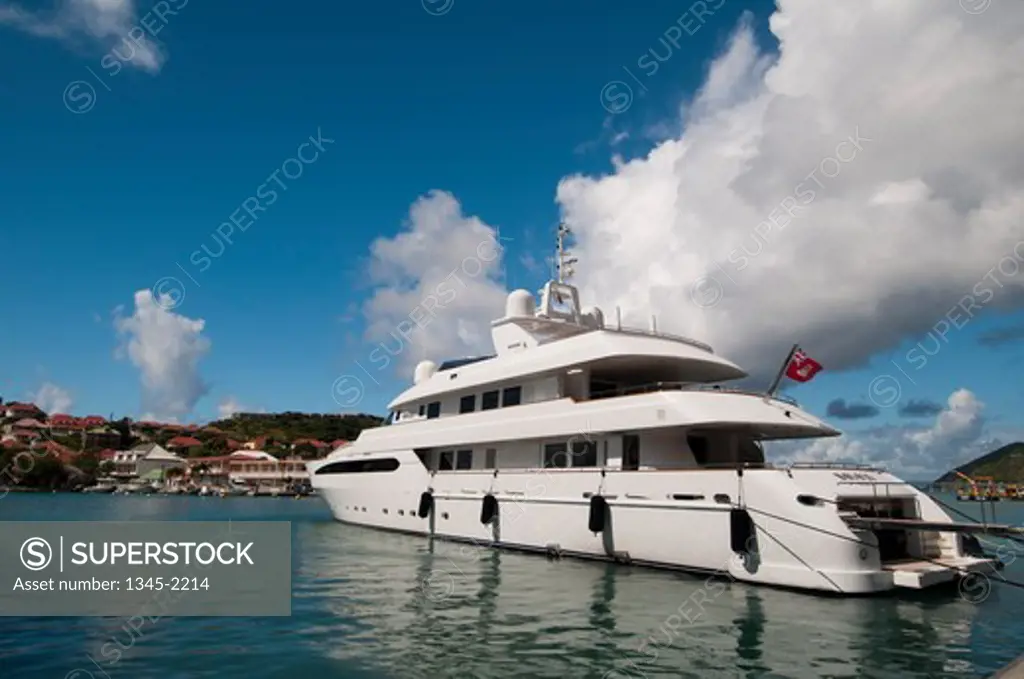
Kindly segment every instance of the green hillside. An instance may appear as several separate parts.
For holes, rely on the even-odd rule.
[[[1002,447],[963,465],[937,479],[935,483],[951,483],[963,481],[953,472],[957,471],[970,477],[991,477],[995,482],[1018,483],[1024,483],[1024,442],[1015,442]]]
[[[307,459],[322,457],[330,452],[332,443],[339,440],[352,441],[365,429],[380,426],[383,418],[366,414],[335,415],[286,412],[271,414],[241,413],[183,433],[181,428],[165,429],[170,425],[140,426],[140,436],[131,434],[133,423],[126,419],[111,422],[110,427],[121,434],[120,448],[124,449],[148,439],[164,444],[184,434],[196,439],[202,444],[179,452],[191,458],[226,454],[238,446],[228,446],[229,441],[240,443],[257,440],[263,450],[277,457],[298,456]],[[103,471],[98,446],[87,447],[84,437],[72,436],[48,436],[63,452],[47,452],[45,448],[31,451],[27,445],[0,446],[0,498],[8,487],[58,489],[89,483]],[[321,441],[329,446],[314,447],[309,440]]]
[[[205,425],[221,431],[224,435],[240,441],[251,440],[260,437],[269,437],[276,443],[285,443],[305,438],[316,439],[329,443],[338,439],[353,441],[363,429],[379,426],[383,423],[382,418],[368,414],[344,415],[285,412],[268,414],[258,413],[238,413],[231,418],[211,422]]]

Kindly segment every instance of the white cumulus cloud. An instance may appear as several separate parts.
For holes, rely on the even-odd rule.
[[[161,419],[177,421],[191,413],[198,400],[208,392],[209,388],[200,375],[199,364],[211,348],[210,340],[202,335],[206,322],[201,319],[192,319],[169,310],[172,301],[166,296],[159,300],[155,299],[151,290],[140,290],[134,295],[135,309],[131,316],[126,317],[118,313],[115,319],[115,327],[123,342],[120,349],[140,371],[142,390],[142,409],[147,412],[146,419]]]
[[[263,408],[255,408],[242,404],[235,396],[229,396],[218,403],[218,411],[219,419],[229,419],[239,413],[264,413],[267,411]]]
[[[742,23],[691,103],[675,135],[639,158],[622,161],[607,176],[568,176],[558,186],[557,197],[565,219],[577,235],[578,278],[585,302],[623,309],[624,318],[643,325],[654,312],[661,327],[705,339],[765,381],[793,341],[832,369],[854,367],[909,335],[922,334],[959,303],[970,311],[956,314],[965,320],[989,307],[1019,305],[1024,299],[1024,135],[1018,116],[1024,101],[1024,3],[994,3],[985,14],[969,15],[957,4],[928,1],[838,3],[815,0],[781,0],[769,26],[779,41],[778,55],[763,55],[747,22]]]
[[[983,414],[985,404],[978,400],[975,394],[966,389],[958,389],[948,397],[945,407],[936,417],[931,427],[881,427],[860,432],[847,433],[843,438],[820,439],[805,443],[786,442],[773,444],[773,448],[780,454],[772,457],[782,462],[852,462],[882,466],[905,478],[920,480],[932,479],[998,446],[998,442],[983,438],[986,420]]]
[[[37,392],[31,395],[31,401],[49,415],[69,412],[74,402],[73,398],[69,392],[55,384],[48,382],[44,382],[40,387]]]
[[[140,26],[135,0],[59,0],[50,11],[30,11],[17,4],[0,2],[0,25],[6,24],[35,36],[54,39],[72,45],[78,45],[83,38],[96,44],[103,50],[115,50],[118,61],[149,72],[158,72],[166,59],[164,52]]]
[[[407,371],[421,359],[439,360],[491,351],[490,322],[502,314],[506,292],[502,274],[502,235],[478,218],[464,215],[458,201],[448,192],[434,191],[417,200],[411,207],[405,228],[392,238],[379,238],[372,245],[369,271],[374,290],[363,309],[367,322],[366,338],[371,344],[364,361],[367,368],[380,370],[397,366]]]
[[[920,336],[952,312],[961,322],[991,310],[1019,307],[1024,300],[1024,130],[1018,117],[1024,102],[1024,3],[995,3],[982,14],[968,14],[957,4],[915,0],[849,3],[780,0],[769,26],[778,41],[778,53],[764,53],[745,18],[676,122],[660,127],[673,133],[638,158],[613,158],[613,168],[602,176],[565,176],[555,193],[564,220],[576,233],[577,279],[584,304],[599,304],[610,318],[619,305],[626,323],[646,326],[653,312],[659,328],[705,339],[766,383],[794,341],[831,370],[853,369],[910,337]],[[472,248],[474,237],[491,227],[465,215],[449,194],[434,193],[414,204],[406,232],[373,245],[376,291],[366,308],[372,340],[405,349],[403,362],[487,350],[487,323],[501,313],[504,288],[497,262],[471,283],[468,292],[404,343],[396,330]],[[984,450],[983,406],[968,389],[954,392],[931,428],[883,426],[847,437],[792,445],[802,459],[875,461],[914,478],[940,473]]]

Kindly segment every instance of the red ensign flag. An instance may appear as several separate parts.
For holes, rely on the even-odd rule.
[[[793,355],[786,370],[786,375],[791,379],[798,382],[806,382],[813,378],[817,373],[823,369],[823,366],[812,358],[804,354],[802,350],[797,350]]]

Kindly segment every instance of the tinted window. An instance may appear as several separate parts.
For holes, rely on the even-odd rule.
[[[762,447],[758,442],[751,439],[740,439],[739,444],[739,454],[740,462],[752,465],[764,465],[764,453]]]
[[[441,404],[439,401],[428,403],[427,408],[427,418],[430,419],[439,417]]]
[[[519,405],[521,402],[521,387],[517,386],[504,389],[502,397],[502,407]]]
[[[472,468],[472,450],[459,450],[456,454],[456,469],[460,470]]]
[[[696,461],[700,466],[706,464],[708,457],[708,442],[705,436],[687,435],[687,441],[688,445],[693,454]]]
[[[418,412],[420,417],[424,416],[425,414],[425,405],[421,404],[419,407],[419,411]]]
[[[496,357],[493,355],[483,356],[448,360],[443,362],[438,368],[438,372],[449,370]]]
[[[623,435],[623,449],[622,468],[626,470],[635,470],[639,469],[639,437],[636,435]]]
[[[476,395],[474,394],[461,397],[460,402],[459,413],[469,413],[475,411]]]
[[[493,448],[487,448],[485,455],[485,468],[489,469],[493,469],[497,468],[496,462],[497,450]]]
[[[396,470],[400,464],[398,460],[394,458],[381,458],[383,459],[361,460],[349,460],[331,463],[323,466],[316,471],[316,475],[325,474],[358,473],[379,472],[388,472]]]
[[[482,397],[481,410],[487,410],[494,409],[499,407],[499,392],[496,390],[483,393]]]
[[[453,451],[444,451],[440,453],[438,470],[453,470],[453,458],[454,454]]]
[[[594,467],[598,465],[598,449],[596,441],[574,441],[572,445],[572,467]]]
[[[567,443],[555,443],[544,445],[544,459],[543,463],[545,468],[551,467],[558,468],[566,468],[570,466],[570,456],[567,452]]]

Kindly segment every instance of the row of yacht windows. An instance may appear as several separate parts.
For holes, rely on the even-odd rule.
[[[464,450],[446,451],[440,451],[438,455],[438,471],[463,470],[468,470],[473,468],[473,450],[469,449]],[[484,465],[484,469],[496,469],[497,450],[493,448],[489,448],[484,451],[485,456]]]
[[[606,461],[600,459],[598,442],[590,440],[562,442],[545,444],[542,448],[542,466],[546,468],[566,468],[597,467]],[[438,471],[467,470],[473,469],[474,452],[484,455],[482,469],[498,469],[497,449],[488,448],[482,451],[469,449],[438,451],[436,461]]]
[[[522,389],[520,385],[499,390],[493,390],[485,392],[480,395],[480,410],[482,411],[518,405],[522,403]],[[419,415],[428,419],[438,418],[441,413],[441,401],[436,401],[426,404],[420,404],[419,409]],[[477,394],[470,394],[460,398],[459,409],[459,414],[471,413],[477,410]]]

